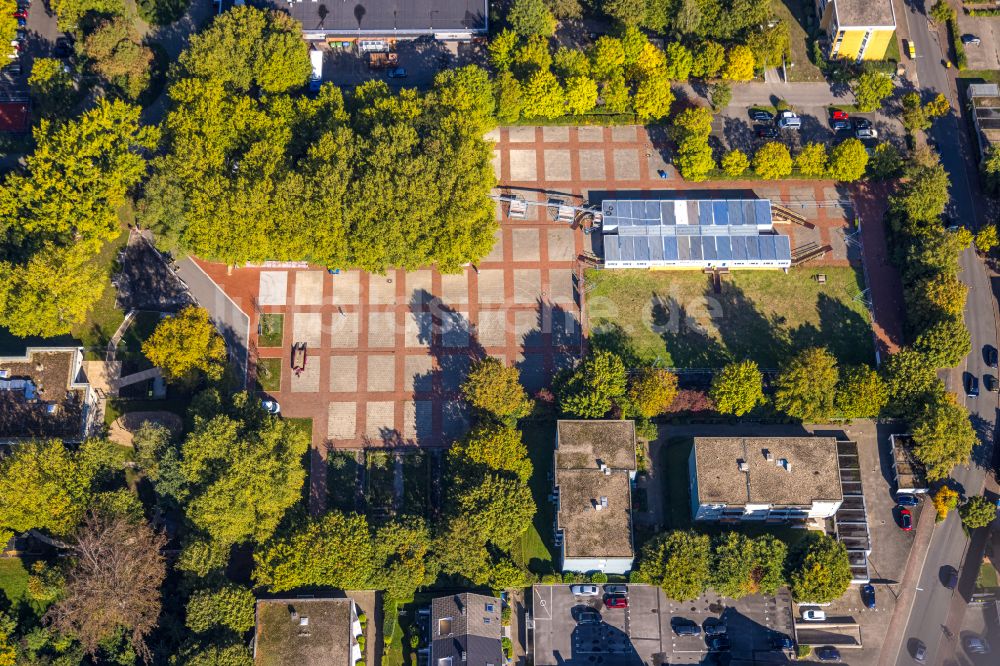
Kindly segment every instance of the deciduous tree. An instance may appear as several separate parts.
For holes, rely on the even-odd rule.
[[[681,43],[677,42],[670,42],[666,47],[666,74],[669,79],[677,81],[686,81],[690,75],[693,65],[693,57],[691,51]]]
[[[564,114],[566,108],[564,91],[553,73],[547,70],[534,72],[523,85],[524,100],[522,114],[525,118],[555,118]]]
[[[724,79],[740,82],[753,80],[756,64],[753,52],[749,47],[742,45],[736,45],[729,48],[727,54],[725,67],[722,74]]]
[[[511,472],[518,476],[522,481],[527,482],[532,472],[532,465],[528,457],[527,449],[522,440],[521,432],[512,425],[506,425],[487,423],[478,426],[468,433],[464,439],[457,442],[449,449],[448,455],[449,461],[459,469],[467,468],[463,476],[474,474],[476,470],[467,470],[468,466],[484,466],[488,469]]]
[[[666,412],[677,393],[677,376],[665,369],[648,367],[639,369],[628,380],[628,403],[631,408],[638,416],[648,419],[657,416]]]
[[[923,354],[932,366],[938,368],[957,366],[971,350],[971,335],[960,317],[944,317],[920,333],[914,342],[914,349]]]
[[[793,163],[789,150],[784,144],[772,141],[765,144],[756,151],[753,160],[753,169],[760,178],[769,180],[782,178],[791,175]]]
[[[863,112],[874,112],[880,108],[884,100],[892,94],[893,88],[892,78],[880,71],[870,70],[861,74],[854,82],[852,86],[858,109]]]
[[[77,90],[71,73],[67,71],[65,65],[61,60],[53,58],[38,58],[34,60],[28,80],[34,110],[40,117],[51,120],[70,116],[77,97]]]
[[[982,495],[977,495],[968,499],[958,510],[964,526],[970,530],[988,526],[997,517],[997,506],[995,502]]]
[[[947,485],[942,485],[932,496],[932,501],[936,514],[935,518],[936,522],[941,522],[946,519],[950,511],[957,507],[959,498],[959,493]]]
[[[709,97],[714,111],[719,112],[728,106],[732,98],[732,88],[727,82],[721,81],[712,85],[709,91]]]
[[[795,159],[795,166],[803,176],[812,177],[821,177],[825,175],[827,170],[827,157],[826,148],[824,144],[816,142],[810,142],[805,145]]]
[[[775,406],[790,416],[805,422],[820,422],[828,420],[833,412],[833,401],[838,380],[837,361],[827,349],[820,347],[814,347],[805,350],[792,357],[775,380]]]
[[[791,563],[790,585],[793,597],[797,602],[825,603],[838,598],[848,589],[852,578],[847,551],[843,543],[823,533],[811,532],[793,550],[790,557]]]
[[[515,367],[508,367],[501,361],[493,357],[488,357],[474,363],[462,387],[462,395],[473,407],[501,420],[519,419],[531,413],[532,404],[520,382],[520,371]]]
[[[715,78],[726,64],[726,56],[724,47],[720,44],[713,41],[707,40],[700,43],[694,51],[691,74],[696,77]]]
[[[94,71],[121,91],[127,99],[136,100],[149,83],[151,68],[154,57],[151,49],[142,45],[140,35],[129,19],[121,15],[112,19],[100,22],[92,32],[85,37],[82,44],[83,52],[91,61]]]
[[[598,38],[590,50],[593,77],[604,82],[624,72],[625,54],[622,42],[618,39],[606,35]]]
[[[867,150],[863,143],[857,138],[848,138],[835,146],[831,152],[828,166],[830,177],[840,182],[853,182],[863,177],[869,159]]]
[[[602,89],[603,109],[609,113],[618,114],[628,111],[630,103],[628,88],[623,75],[619,74],[609,79],[603,84]]]
[[[713,561],[710,586],[719,594],[736,599],[757,593],[771,594],[784,583],[783,571],[788,548],[775,537],[768,535],[752,538],[737,532],[727,532],[715,538],[713,544]]]
[[[514,62],[514,54],[517,48],[520,39],[518,34],[512,30],[506,28],[497,34],[490,40],[487,48],[491,64],[497,71],[508,71]]]
[[[643,76],[637,87],[633,102],[634,109],[638,117],[644,121],[657,120],[669,115],[670,107],[674,99],[669,80],[663,72],[657,71]]]
[[[576,77],[586,77],[590,76],[591,70],[591,64],[589,59],[585,53],[577,48],[563,47],[559,47],[554,53],[552,66],[555,73],[559,76],[565,79]]]
[[[930,127],[931,123],[921,102],[919,93],[913,92],[904,95],[902,99],[902,121],[905,129],[912,134],[926,129]]]
[[[122,629],[126,632],[132,648],[141,656],[148,659],[150,654],[145,641],[157,624],[161,608],[161,586],[166,575],[166,566],[161,552],[167,542],[165,536],[154,531],[143,521],[135,522],[122,517],[108,518],[92,513],[76,534],[73,545],[73,559],[68,574],[64,598],[50,608],[45,616],[56,629],[78,639],[88,654],[95,654],[103,642]]]
[[[729,364],[713,377],[710,394],[718,412],[740,416],[746,414],[765,401],[762,385],[763,377],[756,362],[749,360]]]
[[[692,531],[683,531],[675,530],[656,537],[643,548],[638,569],[634,577],[638,581],[660,586],[668,598],[680,601],[692,600],[700,596],[710,583],[712,557],[709,537]]]
[[[215,590],[199,590],[192,595],[187,604],[186,611],[186,626],[194,632],[205,633],[219,626],[227,628],[239,634],[247,633],[254,625],[254,609],[256,598],[250,589],[239,585],[227,584]]]
[[[903,348],[894,354],[890,355],[883,366],[883,372],[889,396],[888,407],[893,414],[900,416],[909,416],[922,404],[928,395],[934,392],[939,383],[934,369],[923,355],[911,348]]]
[[[211,379],[218,379],[222,376],[226,359],[225,343],[210,320],[207,310],[194,306],[188,306],[175,315],[161,320],[149,338],[142,343],[143,352],[154,365],[160,367],[168,380],[190,382],[201,372]]]
[[[497,109],[496,114],[497,120],[502,123],[511,123],[517,121],[521,116],[523,104],[523,91],[520,83],[510,71],[502,71],[496,78],[495,82],[496,88]]]
[[[977,249],[983,253],[988,253],[994,248],[1000,245],[1000,238],[995,224],[986,224],[976,233],[974,241]]]
[[[646,2],[643,0],[602,0],[601,5],[602,10],[609,16],[615,19],[624,25],[629,26],[635,26],[640,24],[643,20],[646,14]]]
[[[566,107],[572,115],[582,115],[592,110],[596,105],[598,97],[598,90],[596,81],[586,76],[575,76],[566,81]]]
[[[749,158],[740,149],[734,149],[725,154],[721,162],[721,166],[726,175],[735,178],[743,175],[750,166]]]
[[[876,145],[869,159],[867,167],[869,179],[878,180],[884,180],[898,176],[902,169],[902,159],[897,148],[890,143],[884,142]]]
[[[837,410],[844,418],[874,418],[880,415],[881,411],[886,405],[889,399],[888,388],[878,373],[867,365],[845,367],[841,371],[841,377],[836,389],[835,404]]]
[[[575,371],[566,376],[557,388],[560,408],[564,413],[586,418],[602,418],[625,393],[627,380],[625,368],[621,358],[610,351],[597,350],[590,353]]]
[[[912,435],[915,457],[926,466],[928,480],[932,481],[944,478],[949,475],[955,465],[966,463],[978,439],[970,421],[968,412],[961,406],[957,404],[953,394],[941,392],[932,394],[913,419]]]
[[[547,37],[554,33],[556,26],[556,21],[544,0],[514,0],[507,14],[507,20],[516,33],[523,36],[541,35]]]
[[[530,489],[525,482],[507,475],[495,473],[488,473],[476,481],[477,485],[463,488],[455,495],[455,510],[457,514],[466,517],[471,528],[485,540],[504,550],[509,549],[531,524],[536,508]]]

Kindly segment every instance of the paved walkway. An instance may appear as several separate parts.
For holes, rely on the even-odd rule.
[[[762,103],[763,100],[771,99],[775,101],[781,98],[793,106],[817,106],[833,104],[854,104],[854,96],[847,85],[839,84],[817,83],[808,82],[788,83],[781,82],[779,77],[775,77],[775,81],[732,84],[732,97],[729,107],[744,107]],[[675,84],[673,87],[678,95],[691,100],[699,99],[708,104],[707,94],[701,96],[692,84]]]
[[[187,286],[192,296],[200,306],[208,310],[211,318],[225,340],[230,357],[240,376],[245,376],[247,371],[249,351],[250,320],[243,310],[208,276],[199,263],[188,257],[178,262],[177,274]],[[225,266],[211,265],[225,273]]]

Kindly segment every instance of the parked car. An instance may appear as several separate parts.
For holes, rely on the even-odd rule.
[[[964,45],[968,45],[979,46],[981,42],[980,38],[974,35],[970,34],[962,35],[961,40]]]
[[[781,135],[776,128],[772,126],[757,126],[757,136],[761,138],[765,138],[772,139],[777,138]]]
[[[25,5],[21,5],[13,12],[13,16],[17,18],[22,18],[27,19],[29,15],[29,8]]]
[[[401,67],[397,67],[389,70],[388,75],[389,78],[407,78],[407,72],[405,68]]]
[[[753,121],[758,122],[770,123],[773,122],[774,118],[773,114],[763,109],[756,109],[750,109],[749,116]]]
[[[959,578],[958,572],[956,568],[949,565],[942,567],[942,579],[944,586],[948,589],[954,590],[957,586]]]
[[[604,591],[606,594],[621,595],[627,595],[628,591],[627,585],[621,584],[609,584],[604,586]]]
[[[727,632],[727,626],[722,620],[715,618],[710,618],[703,623],[703,629],[706,636],[712,636],[725,635]]]
[[[583,607],[578,607],[573,610],[573,616],[578,624],[599,624],[602,620],[600,613],[596,610],[585,606]]]
[[[690,620],[683,618],[673,618],[671,621],[672,628],[675,634],[679,636],[699,636],[701,633],[701,629],[698,624]]]
[[[777,123],[780,128],[797,130],[801,128],[801,119],[798,115],[791,111],[785,110],[778,113]]]
[[[900,519],[899,523],[902,530],[905,531],[912,531],[912,515],[910,511],[905,508],[900,508]]]
[[[878,135],[877,130],[869,128],[863,128],[855,131],[856,138],[863,140],[872,140],[877,139]]]
[[[991,345],[985,345],[983,349],[983,355],[985,363],[990,367],[996,369],[998,366],[998,352],[997,348]]]
[[[876,609],[875,587],[871,584],[865,584],[861,590],[861,596],[866,607],[870,609]]]
[[[845,121],[849,119],[849,115],[847,112],[840,110],[833,110],[831,115],[832,119],[836,121],[841,120],[845,120]]]
[[[827,646],[816,649],[816,655],[820,662],[841,662],[841,656],[839,652],[835,647],[830,646]]]
[[[597,585],[585,585],[574,585],[570,588],[572,593],[577,596],[596,596],[601,594]]]
[[[901,506],[917,506],[919,502],[918,498],[915,494],[909,493],[898,493],[896,497],[897,504]]]
[[[802,616],[803,620],[807,621],[811,621],[822,622],[826,620],[826,616],[825,611],[817,609],[810,609],[803,611]]]
[[[73,42],[71,37],[66,36],[58,37],[53,50],[53,54],[58,58],[68,58],[72,56],[74,52]]]
[[[971,373],[965,373],[965,386],[967,397],[974,398],[979,396],[979,382],[977,377]]]
[[[906,40],[907,44],[907,53],[910,59],[915,59],[916,57],[915,46],[911,38],[910,40]]]
[[[865,129],[872,129],[872,124],[870,120],[866,118],[862,117],[853,117],[853,125],[856,130]]]
[[[628,598],[623,595],[608,595],[604,600],[605,606],[609,609],[623,609],[628,607]]]
[[[772,636],[771,643],[772,648],[776,650],[794,650],[794,641],[789,636],[782,634],[777,634]]]
[[[987,654],[991,652],[991,647],[985,638],[977,635],[969,635],[964,640],[966,651],[972,654]]]
[[[27,19],[24,17],[15,16],[15,17],[18,27],[22,28],[26,27]]]
[[[262,399],[261,404],[264,410],[268,413],[274,415],[280,414],[280,406],[278,402],[272,399]]]
[[[849,121],[843,120],[834,120],[831,124],[832,129],[835,131],[843,131],[851,129],[851,125]]]
[[[731,640],[726,636],[721,635],[706,638],[706,643],[709,650],[719,652],[729,651],[731,648]]]
[[[919,663],[925,663],[926,659],[927,649],[926,645],[921,641],[917,640],[914,648],[914,652],[913,656],[915,661]]]
[[[983,379],[983,384],[987,391],[992,392],[1000,392],[1000,387],[998,387],[998,383],[997,379],[994,375],[988,374],[984,374]]]

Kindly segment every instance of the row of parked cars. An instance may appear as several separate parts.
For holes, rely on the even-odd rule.
[[[972,373],[965,373],[964,378],[965,388],[967,396],[971,398],[976,398],[980,394],[978,377]],[[988,367],[998,369],[998,350],[990,344],[983,347],[983,358]],[[1000,387],[996,376],[992,374],[987,373],[983,375],[983,383],[986,389],[991,392],[1000,392]]]
[[[26,46],[27,33],[25,29],[29,14],[30,4],[30,0],[19,0],[13,13],[13,17],[16,19],[18,26],[15,39],[10,42],[11,51],[8,55],[8,63],[6,63],[6,68],[12,75],[20,75],[20,57]]]
[[[791,110],[781,110],[776,115],[765,109],[759,108],[753,108],[749,110],[749,117],[756,123],[756,132],[759,137],[771,139],[779,138],[781,129],[797,130],[801,129],[802,121],[801,117]],[[878,133],[869,119],[861,117],[851,118],[847,112],[840,110],[832,110],[830,117],[830,126],[836,132],[853,132],[856,138],[864,140],[872,140],[878,138]]]

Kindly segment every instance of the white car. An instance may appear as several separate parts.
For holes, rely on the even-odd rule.
[[[577,596],[596,596],[600,594],[598,586],[594,585],[573,585],[570,589],[573,594]]]
[[[876,139],[878,136],[877,130],[873,128],[861,128],[856,131],[856,137],[859,139]]]
[[[809,609],[804,611],[802,615],[804,621],[812,621],[821,622],[826,620],[826,615],[824,610]]]
[[[786,110],[779,112],[777,120],[777,124],[780,128],[787,129],[793,129],[797,130],[801,128],[801,118],[791,111]]]
[[[274,400],[270,399],[262,399],[261,404],[265,411],[273,415],[280,415],[280,406],[278,402]]]

